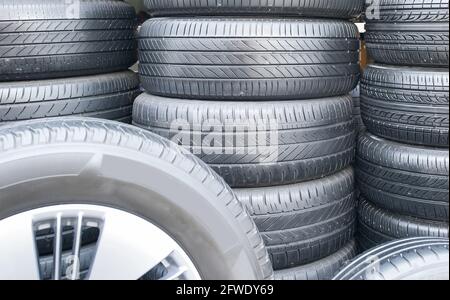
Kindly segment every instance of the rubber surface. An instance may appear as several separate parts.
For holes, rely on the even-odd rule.
[[[31,0],[12,1],[6,0],[0,0],[0,66],[0,81],[27,80],[55,78],[105,73],[128,69],[137,59],[136,49],[135,32],[137,25],[136,13],[132,6],[123,2],[107,0],[103,1],[75,1]]]
[[[133,124],[156,133],[183,146],[207,163],[233,187],[255,187],[288,184],[319,178],[335,173],[349,166],[354,160],[355,135],[352,117],[353,104],[350,95],[316,100],[248,102],[204,101],[184,100],[142,94],[134,101]]]
[[[144,4],[152,15],[230,15],[289,15],[315,17],[325,17],[349,19],[357,16],[363,11],[363,1],[359,0],[315,0],[311,1],[299,0],[291,0],[289,1],[283,0],[184,0],[144,0]]]
[[[298,267],[277,271],[275,271],[275,280],[331,280],[338,271],[343,267],[345,263],[354,258],[357,254],[357,247],[355,241],[351,241],[344,247],[337,252],[327,257],[312,263]]]
[[[361,134],[358,142],[356,176],[361,193],[368,200],[381,207],[396,213],[434,220],[449,221],[449,154],[448,149],[428,148],[397,143],[379,138],[369,133]]]
[[[353,101],[354,108],[353,109],[353,116],[355,124],[356,131],[359,133],[365,130],[366,129],[365,125],[361,116],[360,93],[361,95],[360,85],[358,85],[351,93],[351,94]]]
[[[397,67],[382,65],[369,65],[364,72],[361,83],[362,96],[361,103],[362,117],[369,131],[379,136],[409,144],[415,144],[448,148],[449,142],[449,75],[448,70],[440,68]]]
[[[243,206],[222,179],[202,162],[186,151],[162,138],[129,125],[109,121],[79,118],[26,121],[0,127],[0,207],[0,219],[39,207],[67,204],[103,205],[135,214],[162,228],[183,247],[195,264],[203,279],[271,279],[273,273],[270,261],[258,230]]]
[[[412,238],[384,244],[361,255],[342,269],[336,276],[335,280],[449,280],[449,239],[421,238]]]
[[[347,94],[355,87],[359,79],[359,34],[355,25],[347,21],[331,20],[315,20],[267,18],[197,18],[165,18],[148,20],[140,31],[139,47],[140,73],[143,87],[151,94],[179,98],[201,99],[256,100],[270,100],[319,98]]]
[[[265,188],[239,189],[234,190],[239,200],[244,203],[262,235],[272,261],[275,270],[289,268],[313,262],[333,254],[346,245],[353,237],[356,226],[356,201],[354,191],[354,171],[350,168],[336,174],[320,179],[299,184]]]
[[[448,222],[442,222],[426,220],[398,214],[379,208],[375,206],[363,198],[360,198],[360,202],[358,210],[359,219],[358,238],[358,242],[361,249],[366,250],[372,248],[389,241],[411,237],[441,237],[448,238],[448,233],[449,227]]]
[[[0,126],[8,122],[50,117],[71,116],[82,116],[116,120],[131,123],[133,101],[140,93],[138,76],[130,71],[119,72],[101,75],[76,77],[60,79],[0,83]]]
[[[367,23],[366,28],[367,32],[365,37],[368,53],[375,61],[388,64],[400,65],[437,66],[449,66],[449,23],[448,0],[412,0],[406,2],[402,0],[383,0],[379,2],[379,14],[375,14],[374,17],[366,13],[366,19]]]

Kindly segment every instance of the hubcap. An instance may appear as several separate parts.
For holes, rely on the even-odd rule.
[[[192,261],[178,243],[162,230],[146,220],[130,213],[108,207],[89,205],[59,205],[36,209],[15,215],[0,221],[0,279],[63,279],[74,280],[78,279],[103,280],[120,279],[131,280],[135,279],[154,280],[199,280],[200,276]]]

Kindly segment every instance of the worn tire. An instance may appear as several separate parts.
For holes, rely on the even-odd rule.
[[[426,220],[398,214],[377,207],[372,204],[363,198],[360,198],[360,202],[358,210],[359,223],[358,234],[358,242],[361,249],[365,250],[370,249],[384,243],[395,240],[412,237],[439,237],[448,238],[448,233],[449,227],[448,222],[442,222]]]
[[[249,102],[201,101],[175,99],[143,94],[135,100],[133,115],[134,124],[169,139],[186,148],[207,163],[233,187],[255,187],[288,184],[319,178],[335,173],[349,166],[354,160],[354,125],[352,119],[352,101],[350,95],[317,100]]]
[[[325,20],[228,18],[164,18],[149,20],[141,27],[139,45],[140,74],[143,87],[151,94],[177,98],[243,100],[276,100],[317,98],[341,95],[348,93],[356,86],[359,78],[358,52],[359,48],[359,35],[355,25],[347,21]]]
[[[404,67],[396,67],[380,65],[369,65],[364,73],[361,84],[362,95],[361,100],[362,117],[369,131],[379,136],[409,144],[416,144],[449,148],[449,75],[448,70],[436,68]]]
[[[356,174],[359,188],[363,196],[378,206],[396,213],[427,219],[445,221],[449,221],[449,154],[448,149],[428,148],[397,143],[379,138],[369,133],[361,134],[358,142]]]
[[[448,0],[415,0],[406,2],[402,0],[382,0],[380,3],[380,14],[378,19],[370,17],[370,14],[366,14],[367,18],[366,33],[365,37],[368,53],[376,61],[382,63],[397,65],[440,66],[449,66],[449,23]]]
[[[449,239],[423,238],[412,238],[392,242],[380,246],[361,255],[347,265],[335,276],[335,280],[449,280]]]
[[[23,0],[13,3],[8,0],[0,0],[0,66],[0,81],[45,79],[105,73],[128,69],[136,60],[137,56],[136,52],[135,31],[137,26],[135,10],[131,5],[117,1],[76,1],[80,6],[64,1],[40,0]]]
[[[350,242],[337,252],[327,257],[309,264],[285,270],[275,271],[275,280],[331,280],[336,273],[344,266],[344,264],[354,258],[357,254],[357,248],[356,243],[354,240]]]
[[[194,263],[203,279],[260,279],[270,279],[273,273],[269,257],[256,226],[242,205],[222,179],[202,162],[186,151],[162,138],[129,125],[109,121],[80,118],[36,120],[11,124],[0,127],[0,220],[19,213],[37,208],[65,204],[80,204],[105,206],[131,213],[148,220],[161,228],[181,245]]]
[[[320,179],[299,184],[273,187],[234,190],[239,200],[244,203],[262,235],[270,256],[275,270],[285,269],[313,262],[328,256],[336,252],[348,243],[353,237],[356,226],[356,200],[354,192],[354,174],[352,169],[347,169],[339,173]]]
[[[133,101],[140,93],[138,76],[130,71],[93,76],[75,77],[60,79],[0,83],[0,125],[13,121],[20,121],[41,118],[67,116],[81,116],[108,119],[131,123]]]
[[[289,1],[281,0],[268,1],[254,0],[188,0],[144,0],[144,4],[152,15],[160,16],[181,15],[246,15],[288,15],[314,17],[325,17],[349,19],[357,16],[362,12],[364,4],[362,0],[316,0],[312,1],[296,0]]]

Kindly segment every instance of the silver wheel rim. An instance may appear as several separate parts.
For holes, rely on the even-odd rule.
[[[93,205],[58,205],[31,210],[0,220],[0,279],[53,279],[128,280],[145,279],[172,280],[197,280],[201,279],[198,271],[190,258],[177,242],[162,230],[148,221],[135,215],[116,209]],[[87,245],[83,244],[89,232],[95,241]]]

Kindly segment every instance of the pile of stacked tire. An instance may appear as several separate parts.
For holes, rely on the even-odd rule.
[[[355,25],[347,20],[359,14],[364,7],[360,0],[298,1],[220,1],[148,0],[144,3],[154,17],[142,25],[139,36],[139,55],[141,83],[146,92],[135,100],[133,115],[133,124],[167,138],[191,151],[214,169],[234,190],[237,196],[247,207],[262,234],[278,279],[330,279],[346,260],[355,255],[356,199],[354,192],[354,173],[351,167],[355,151],[355,128],[353,120],[353,103],[350,94],[359,81],[359,34]]]
[[[361,195],[359,213],[359,242],[364,250],[385,242],[401,238],[427,236],[436,237],[448,237],[449,206],[449,152],[448,148],[449,118],[449,76],[448,72],[449,58],[449,23],[448,0],[416,0],[412,1],[382,0],[379,7],[373,7],[366,12],[376,11],[373,19],[367,14],[367,26],[366,41],[369,54],[376,62],[365,70],[361,83],[361,107],[362,117],[368,131],[359,138],[357,158],[357,177]]]
[[[101,1],[81,0],[73,1],[27,0],[14,1],[0,0],[0,125],[9,122],[50,117],[71,116],[81,116],[103,118],[131,123],[132,103],[139,93],[139,81],[137,74],[126,70],[137,61],[135,33],[137,25],[135,12],[132,6],[123,2],[110,0]]]

